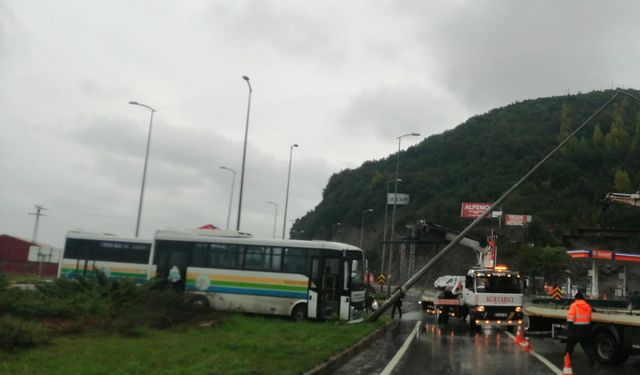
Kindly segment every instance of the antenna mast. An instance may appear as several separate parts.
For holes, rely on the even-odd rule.
[[[36,216],[33,234],[32,239],[32,241],[35,245],[37,241],[39,222],[41,216],[46,216],[45,214],[41,213],[41,211],[46,210],[48,210],[40,205],[36,204],[37,205],[34,205],[36,209],[36,213],[29,213],[29,215],[33,215]]]

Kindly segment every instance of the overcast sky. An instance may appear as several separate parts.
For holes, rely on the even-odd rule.
[[[639,2],[633,1],[329,1],[284,1],[0,0],[0,232],[30,239],[34,229],[34,203],[48,208],[41,220],[38,240],[61,247],[67,230],[77,228],[129,236],[134,234],[150,112],[127,102],[134,100],[156,108],[154,120],[140,235],[150,239],[157,228],[192,228],[209,223],[225,228],[232,174],[219,168],[221,164],[237,170],[231,225],[235,227],[248,89],[242,75],[249,75],[253,87],[241,229],[257,236],[272,236],[274,209],[267,201],[279,203],[277,233],[281,236],[290,146],[295,143],[287,218],[297,219],[316,206],[331,174],[396,152],[398,135],[418,131],[423,137],[403,140],[403,148],[458,125],[471,116],[520,100],[622,86],[640,88]]]

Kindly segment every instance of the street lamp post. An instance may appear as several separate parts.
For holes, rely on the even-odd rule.
[[[249,122],[251,102],[252,87],[248,76],[241,76],[247,83],[249,89],[247,110],[245,130],[244,142],[242,162],[241,174],[239,195],[239,199],[237,221],[236,230],[239,231],[240,229],[241,216],[241,212],[243,196],[243,192],[245,169],[246,153],[247,145]]]
[[[232,205],[234,190],[235,180],[236,176],[236,172],[234,169],[226,167],[227,166],[220,166],[221,169],[226,170],[232,172],[232,182],[231,186],[229,202],[228,207],[228,212],[227,216],[226,229],[224,230],[229,230],[230,218]]]
[[[265,203],[275,206],[275,213],[273,223],[273,231],[272,238],[275,238],[276,234],[276,225],[278,213],[278,204],[274,202],[270,201]]]
[[[335,233],[337,232],[337,227],[342,225],[341,222],[338,222],[331,225],[330,240],[333,241]]]
[[[401,143],[401,139],[408,136],[420,136],[420,133],[408,133],[398,137],[398,151],[396,161],[395,182],[393,206],[392,212],[391,227],[390,241],[393,241],[394,237],[395,229],[395,212],[396,214],[398,180],[400,155]],[[393,246],[394,245],[390,244],[389,249],[389,253],[388,276],[388,289],[390,292],[391,278],[391,273],[393,253]]]
[[[360,238],[359,246],[362,250],[363,236],[364,218],[366,213],[373,212],[374,210],[372,209],[362,210],[361,220],[360,237]]]
[[[386,185],[385,206],[384,220],[383,235],[383,246],[382,253],[381,272],[384,272],[384,269],[386,256],[387,224],[388,201],[389,191],[389,185],[393,182],[402,182],[402,179],[397,178],[397,179],[387,181]],[[382,289],[382,284],[381,287]]]
[[[150,106],[134,101],[130,101],[129,104],[134,105],[141,106],[146,108],[150,110],[150,118],[148,135],[146,147],[145,158],[144,164],[143,171],[142,183],[137,216],[135,235],[136,239],[139,235],[139,231],[144,192],[146,179],[147,168],[150,145],[150,141],[152,132],[152,127],[153,117],[156,110]]]
[[[293,148],[296,147],[297,149],[298,145],[299,144],[292,144],[290,147],[290,157],[288,170],[288,174],[286,192],[285,204],[284,213],[283,227],[282,234],[282,239],[285,239],[286,224],[288,205],[289,192],[290,182],[291,173],[292,157]]]

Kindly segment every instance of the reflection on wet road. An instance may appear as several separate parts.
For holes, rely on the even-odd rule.
[[[554,374],[554,372],[532,356],[522,350],[520,346],[514,344],[512,339],[504,332],[496,329],[475,331],[470,331],[466,324],[452,319],[448,325],[436,325],[432,319],[426,319],[419,337],[413,344],[392,374],[428,373],[441,374],[492,374],[503,373],[512,375],[525,374]]]

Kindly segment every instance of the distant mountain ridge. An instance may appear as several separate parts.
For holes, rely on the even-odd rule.
[[[451,228],[462,228],[465,223],[459,217],[461,202],[491,202],[496,199],[540,160],[570,132],[582,123],[615,93],[611,90],[534,99],[514,103],[470,118],[453,129],[429,137],[400,153],[399,192],[410,194],[410,204],[396,209],[396,234],[403,235],[405,226],[422,219]],[[575,228],[599,225],[601,218],[601,201],[607,192],[636,192],[640,186],[640,103],[620,95],[611,105],[518,189],[511,196],[502,206],[504,213],[533,215],[529,239],[537,245],[558,245],[561,235]],[[317,206],[295,222],[292,229],[307,239],[331,239],[358,244],[362,211],[371,208],[376,211],[367,215],[364,230],[364,248],[379,251],[383,228],[387,182],[395,178],[396,153],[382,159],[367,161],[357,168],[343,170],[331,176],[323,192],[323,199]],[[621,207],[607,210],[607,226],[640,228],[640,209]],[[389,206],[387,222],[390,228],[391,210]],[[637,90],[627,90],[637,95]]]

